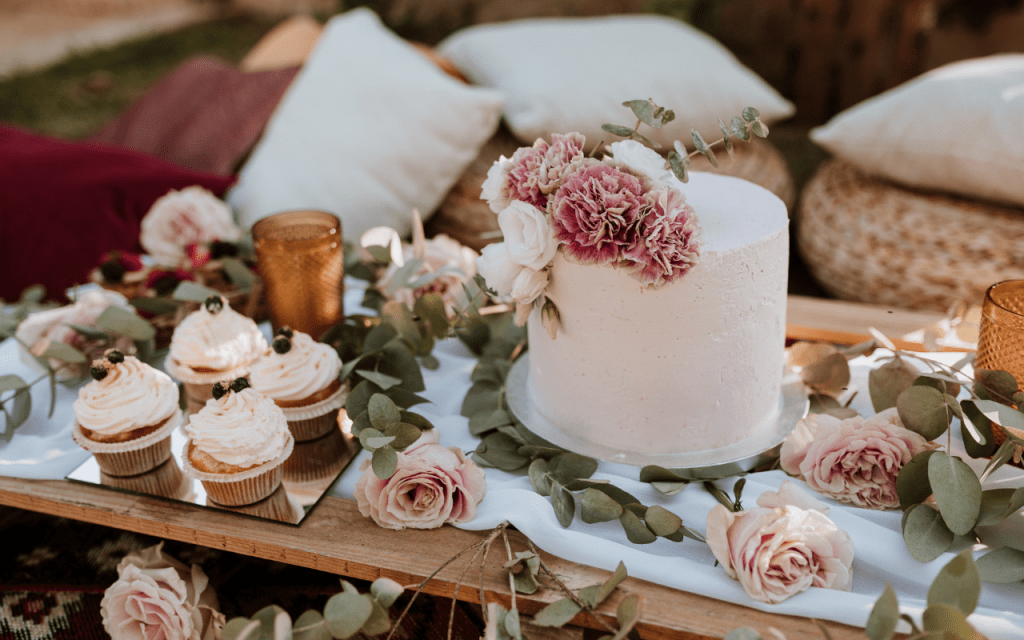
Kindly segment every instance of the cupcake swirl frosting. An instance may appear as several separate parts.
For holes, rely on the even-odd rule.
[[[267,342],[253,320],[233,310],[226,303],[216,312],[210,312],[205,304],[186,317],[175,330],[171,340],[169,368],[180,366],[218,371],[228,371],[251,364],[267,349]]]
[[[285,353],[278,353],[272,349],[266,351],[262,358],[253,365],[249,377],[253,387],[262,393],[276,400],[291,401],[307,398],[324,389],[337,380],[342,366],[342,362],[335,349],[329,345],[314,341],[309,335],[295,331],[290,340],[290,349]]]
[[[178,410],[179,393],[177,385],[168,375],[140,361],[132,356],[126,356],[122,363],[106,363],[106,375],[101,379],[92,381],[81,389],[78,397],[72,405],[76,419],[81,426],[98,434],[106,436],[121,434],[132,430],[156,425],[165,421]]]
[[[197,448],[223,463],[247,468],[268,462],[281,454],[285,447],[289,434],[285,417],[280,408],[270,399],[250,387],[238,392],[230,392],[216,400],[209,400],[204,408],[191,416],[184,430]]]

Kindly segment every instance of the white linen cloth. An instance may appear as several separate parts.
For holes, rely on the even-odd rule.
[[[728,578],[706,545],[688,539],[678,544],[660,538],[649,546],[629,543],[617,521],[588,526],[576,518],[568,530],[561,528],[547,499],[535,494],[525,474],[486,469],[487,494],[467,530],[487,530],[507,520],[545,551],[569,560],[609,570],[623,560],[630,575],[671,587],[773,613],[820,618],[863,627],[886,582],[893,583],[902,610],[920,620],[931,581],[955,553],[950,551],[929,564],[913,561],[902,540],[899,511],[881,512],[849,507],[819,496],[831,507],[830,517],[851,535],[855,544],[853,592],[842,592],[814,588],[774,606],[750,600],[737,582]],[[30,478],[62,479],[89,456],[71,440],[72,404],[78,392],[57,386],[57,406],[52,419],[47,419],[49,392],[45,381],[33,386],[33,410],[29,421],[17,430],[10,442],[0,441],[0,475]],[[456,339],[440,341],[433,352],[442,365],[436,371],[423,370],[427,390],[421,394],[432,402],[414,407],[440,430],[441,444],[473,451],[479,442],[468,430],[468,419],[458,415],[477,359]],[[684,525],[704,533],[707,513],[717,502],[697,484],[674,496],[665,496],[646,483],[638,482],[639,468],[602,462],[594,478],[608,479],[648,505],[660,505],[682,517]],[[983,584],[980,604],[968,621],[991,640],[1015,640],[1024,637],[1024,584],[1007,585]],[[985,529],[983,537],[991,543],[1024,549],[1024,513],[1018,512],[999,526]],[[781,470],[748,475],[742,503],[749,507],[764,490],[776,490],[787,477]],[[0,373],[16,373],[29,382],[40,375],[19,359],[15,341],[0,342]],[[866,384],[870,359],[853,360],[853,382],[861,391],[853,406],[865,415],[871,413]],[[364,451],[346,470],[330,494],[352,499]],[[1021,487],[1024,472],[1006,465],[986,481],[985,488]],[[362,294],[358,284],[349,280],[345,307],[356,313]],[[979,472],[985,462],[968,459],[956,434],[952,449]],[[933,354],[952,363],[959,354]],[[964,549],[971,542],[962,537],[953,551]],[[731,489],[733,479],[718,482],[722,488]],[[988,549],[978,544],[976,558]]]

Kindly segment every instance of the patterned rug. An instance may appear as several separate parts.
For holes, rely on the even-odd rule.
[[[106,527],[0,506],[0,618],[0,640],[105,640],[109,637],[103,629],[99,610],[104,591],[117,579],[116,566],[125,554],[154,545],[159,539]],[[186,564],[201,564],[217,593],[222,611],[228,618],[252,614],[269,604],[278,604],[295,619],[306,609],[322,610],[328,598],[341,590],[337,575],[168,540],[163,550]],[[393,638],[433,640],[446,638],[450,600],[421,595]],[[475,640],[481,637],[483,628],[479,606],[457,603],[453,639]],[[394,620],[403,609],[411,594],[407,593],[390,609]],[[351,580],[361,592],[368,592],[368,583]]]

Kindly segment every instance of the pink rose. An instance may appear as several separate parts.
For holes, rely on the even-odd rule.
[[[101,615],[104,627],[114,640],[211,640],[217,637],[225,618],[215,610],[218,606],[216,595],[210,586],[206,575],[197,564],[190,568],[162,552],[162,542],[156,546],[125,556],[117,567],[118,580],[105,591],[101,604]]]
[[[618,262],[626,249],[632,247],[636,241],[636,225],[651,205],[646,196],[648,189],[642,179],[630,173],[602,163],[585,166],[567,178],[562,186],[553,197],[551,202],[552,224],[556,239],[561,242],[566,253],[584,264],[606,264]]]
[[[477,252],[445,234],[439,234],[431,239],[418,239],[414,245],[403,245],[401,266],[417,259],[422,261],[421,267],[412,275],[411,283],[426,280],[430,281],[415,288],[410,288],[393,281],[394,277],[401,267],[397,261],[392,262],[375,286],[390,298],[406,304],[411,310],[417,299],[428,293],[436,293],[442,297],[450,316],[463,293],[462,285],[469,282],[477,273],[476,261],[479,256]]]
[[[822,511],[802,508],[787,502],[785,493],[793,496],[794,492],[784,487],[779,492],[765,497],[765,504],[780,504],[775,507],[759,507],[736,513],[718,504],[708,513],[706,537],[709,546],[728,576],[739,581],[747,595],[755,600],[772,604],[781,602],[813,586],[841,590],[850,590],[852,583],[853,542],[849,535],[837,526]],[[809,496],[794,498],[799,502],[810,500]]]
[[[365,460],[361,467],[363,474],[356,483],[355,492],[360,513],[371,518],[382,527],[390,529],[416,528],[421,529],[437,528],[446,522],[456,524],[470,521],[475,517],[476,506],[484,497],[486,490],[484,472],[455,447],[447,448],[429,441],[409,448],[406,452],[398,453],[398,466],[394,476],[383,481],[373,473],[370,460]]]
[[[235,223],[230,208],[209,191],[199,186],[191,186],[179,191],[173,190],[156,200],[141,222],[140,243],[160,264],[170,266],[187,266],[189,260],[185,249],[191,245],[209,244],[216,240],[233,241],[240,239],[242,233]]]
[[[811,489],[841,502],[874,509],[894,509],[900,507],[896,490],[896,479],[901,469],[918,453],[938,447],[902,425],[894,408],[868,418],[859,416],[843,420],[826,414],[812,414],[799,422],[782,446],[780,460],[783,470],[792,475],[802,477]]]
[[[634,244],[623,252],[623,258],[627,261],[625,267],[631,276],[648,286],[655,287],[670,283],[684,276],[699,260],[698,237],[701,231],[694,209],[687,204],[683,193],[671,188],[666,188],[648,193],[650,205],[639,224]]]

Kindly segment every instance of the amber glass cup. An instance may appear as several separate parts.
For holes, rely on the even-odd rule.
[[[1017,379],[1019,388],[1024,379],[1024,279],[993,284],[987,291],[983,302],[978,344],[975,362],[975,369],[1001,370],[1009,372]],[[993,433],[996,443],[1001,444],[1005,437],[1002,429],[994,428]]]
[[[327,329],[343,319],[343,285],[344,271],[341,222],[335,215],[320,211],[305,210],[280,213],[260,220],[253,226],[252,233],[259,274],[263,281],[271,320],[275,328],[287,326],[317,338]]]

